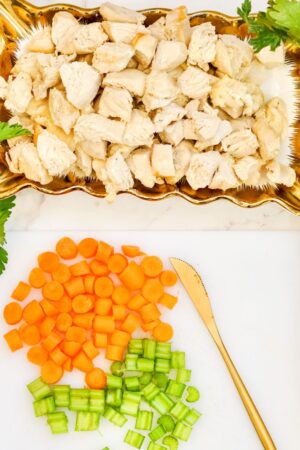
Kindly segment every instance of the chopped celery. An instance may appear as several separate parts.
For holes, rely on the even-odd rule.
[[[190,426],[194,426],[195,424],[200,418],[202,414],[200,413],[195,409],[191,409],[185,417],[184,420],[185,424],[186,423]]]
[[[155,409],[161,414],[164,414],[170,411],[174,404],[174,403],[165,393],[161,392],[151,401],[151,406]]]
[[[54,412],[56,408],[55,405],[54,399],[52,396],[44,398],[34,401],[33,404],[35,415],[37,417],[38,417]]]
[[[104,418],[105,418],[109,421],[115,425],[119,427],[123,427],[123,425],[127,422],[127,418],[111,407],[107,407],[104,413]]]
[[[183,402],[179,401],[174,405],[170,411],[170,413],[174,418],[178,420],[182,420],[186,417],[190,410]]]
[[[133,354],[142,355],[143,353],[143,340],[141,339],[132,339],[129,341],[128,352]]]
[[[123,398],[123,400],[120,407],[120,412],[123,414],[131,415],[132,416],[136,416],[138,412],[141,397],[139,393],[134,392],[124,391]]]
[[[68,431],[68,419],[65,413],[63,412],[56,412],[52,413],[47,414],[47,422],[50,427],[52,434],[58,434],[67,433]]]
[[[152,378],[154,383],[160,388],[164,390],[166,390],[165,389],[167,385],[169,380],[167,376],[163,373],[155,373]]]
[[[128,431],[124,439],[124,442],[131,446],[135,448],[140,449],[144,441],[145,437],[139,433],[136,432],[132,430],[128,430]]]
[[[149,436],[152,441],[156,441],[162,438],[165,434],[166,433],[165,430],[162,425],[159,425],[151,431],[148,436]]]
[[[143,342],[143,357],[147,359],[155,359],[156,353],[156,341],[154,340],[148,339],[144,339]]]
[[[187,402],[191,403],[195,402],[199,400],[200,396],[199,390],[195,387],[193,386],[189,386],[187,389],[187,395],[185,399]]]
[[[53,388],[54,397],[55,403],[57,407],[67,407],[69,406],[70,396],[70,386],[66,385],[54,385]]]
[[[43,381],[42,378],[38,378],[27,385],[27,387],[30,393],[31,393],[35,400],[39,400],[48,396],[51,394],[51,390],[50,386]]]
[[[90,390],[90,394],[89,409],[90,412],[97,412],[101,414],[103,414],[105,409],[105,391],[103,390]]]
[[[143,358],[138,358],[137,360],[136,367],[137,365],[137,370],[139,370],[143,372],[153,372],[154,368],[154,360]]]
[[[158,358],[155,362],[155,370],[156,372],[165,373],[169,373],[170,371],[170,361],[166,359]]]
[[[127,377],[123,379],[125,380],[124,381],[126,389],[132,391],[137,391],[140,389],[139,378],[137,377]]]
[[[145,410],[139,410],[136,419],[136,423],[135,428],[138,430],[151,430],[153,418],[153,412]]]
[[[106,447],[101,450],[111,450],[107,447]]]
[[[174,437],[184,441],[188,441],[189,438],[192,430],[192,428],[186,425],[185,425],[181,422],[177,422],[177,423],[173,432],[173,435]]]
[[[160,416],[157,422],[160,425],[162,425],[165,431],[168,432],[172,433],[175,427],[175,422],[173,418],[169,415],[165,415],[167,414]]]
[[[164,437],[162,443],[168,447],[169,447],[169,450],[177,450],[178,448],[178,440],[174,437],[169,435]]]
[[[175,369],[181,369],[185,368],[185,354],[184,352],[176,351],[171,353],[171,367]]]
[[[156,358],[169,359],[171,359],[171,343],[163,342],[157,342],[156,349]]]
[[[100,420],[100,414],[95,412],[91,412],[79,411],[77,413],[76,420],[75,431],[93,431],[98,429],[99,428]]]
[[[167,388],[165,392],[170,395],[173,396],[177,396],[175,397],[181,398],[185,389],[185,384],[181,383],[179,383],[173,380],[169,380],[169,382]]]
[[[167,450],[166,447],[163,446],[154,442],[150,442],[148,447],[147,450]]]
[[[123,363],[119,361],[114,361],[111,365],[110,369],[112,374],[113,375],[118,376],[122,376],[123,372],[124,372]]]
[[[149,402],[160,393],[160,389],[152,382],[151,382],[147,385],[140,391],[147,401]]]
[[[178,382],[185,383],[190,381],[191,377],[191,370],[187,369],[178,369],[177,372],[176,381]]]
[[[88,411],[89,409],[89,397],[90,393],[88,389],[70,389],[70,396],[69,409],[72,411]]]
[[[122,378],[118,376],[112,375],[107,375],[107,385],[108,389],[122,389]]]
[[[152,379],[152,374],[148,372],[145,373],[144,373],[139,377],[139,381],[142,386],[146,385],[150,383]]]
[[[117,407],[121,405],[122,401],[122,390],[120,389],[108,389],[106,392],[106,404],[109,405]]]
[[[137,366],[138,354],[133,354],[127,353],[127,354],[125,358],[125,364],[126,370],[137,370]]]

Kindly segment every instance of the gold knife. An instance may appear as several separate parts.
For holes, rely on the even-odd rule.
[[[183,285],[193,302],[198,312],[210,333],[220,352],[228,369],[245,407],[263,446],[267,450],[276,450],[275,445],[248,391],[236,369],[223,343],[218,330],[214,317],[209,298],[203,283],[199,275],[193,267],[187,263],[177,258],[170,258],[170,261],[179,277]]]

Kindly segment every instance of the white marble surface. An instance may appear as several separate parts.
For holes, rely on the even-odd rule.
[[[264,205],[258,208],[246,210],[224,201],[202,206],[194,206],[180,199],[175,198],[158,202],[148,203],[127,195],[120,196],[113,204],[107,204],[105,200],[89,197],[81,193],[72,193],[59,198],[47,196],[28,190],[18,194],[16,207],[8,224],[8,230],[56,230],[71,229],[75,230],[112,229],[156,230],[160,229],[169,230],[234,229],[300,230],[300,218],[291,214],[275,204]],[[235,14],[236,7],[241,4],[241,0],[212,0],[205,2],[196,2],[192,0],[186,0],[185,3],[191,12],[202,9],[220,10],[230,14]],[[158,6],[173,7],[183,2],[173,0],[119,0],[118,3],[138,9]],[[88,7],[95,7],[101,3],[97,0],[66,0],[66,2]],[[253,10],[260,10],[266,8],[267,0],[253,0]],[[49,3],[49,0],[37,0],[33,2],[40,5]]]

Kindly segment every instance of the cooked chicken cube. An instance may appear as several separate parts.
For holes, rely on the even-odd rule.
[[[199,151],[201,151],[210,147],[220,144],[221,141],[232,132],[232,128],[230,122],[225,120],[220,120],[219,123],[216,133],[212,138],[208,139],[202,138],[198,138],[197,142],[195,144],[195,148]]]
[[[108,40],[107,34],[103,31],[102,24],[98,22],[88,24],[82,25],[81,24],[74,37],[74,46],[76,54],[85,54],[92,53],[101,45]]]
[[[148,115],[143,111],[137,109],[133,109],[130,121],[127,123],[123,139],[123,143],[132,147],[136,147],[145,145],[151,147],[153,138],[154,131],[154,125]]]
[[[155,176],[162,177],[162,178],[167,177],[171,177],[175,176],[175,168],[173,158],[173,149],[171,145],[167,144],[154,144],[152,149],[151,160],[152,169]]]
[[[130,146],[123,144],[111,144],[108,148],[108,156],[112,156],[114,153],[119,152],[121,153],[124,158],[124,159],[128,158],[131,153],[135,148],[135,147]]]
[[[171,40],[184,42],[185,44],[189,44],[191,34],[191,30],[190,21],[188,15],[186,6],[180,6],[168,12],[166,16],[166,24],[165,31],[167,39]]]
[[[244,41],[233,35],[227,35],[220,35],[216,44],[216,55],[213,64],[220,72],[234,78],[241,79],[246,73],[253,58],[253,49],[247,41]]]
[[[209,151],[205,153],[195,153],[192,155],[189,167],[186,173],[186,177],[187,181],[191,187],[195,190],[206,187],[210,184],[212,180],[214,175],[218,168],[221,160],[221,156],[219,152],[215,151]]]
[[[148,32],[154,37],[158,40],[160,40],[167,39],[166,28],[165,26],[166,22],[166,18],[162,16],[152,24],[147,27]]]
[[[93,58],[92,65],[102,74],[110,72],[118,72],[126,68],[130,60],[134,54],[134,50],[132,46],[122,43],[113,43],[109,42],[105,43],[96,49]]]
[[[135,178],[141,182],[145,187],[149,188],[153,188],[156,182],[156,178],[153,173],[151,163],[151,149],[147,148],[141,148],[132,152],[128,158],[127,162]]]
[[[48,171],[49,174],[53,176],[62,176],[72,165],[76,161],[76,157],[66,144],[66,143],[60,140],[57,136],[53,134],[48,132],[47,130],[43,130],[38,136],[37,141],[37,151],[42,162],[44,166]]]
[[[158,41],[155,37],[148,33],[139,33],[134,39],[131,43],[135,51],[135,58],[144,68],[148,67],[151,63],[155,53]]]
[[[288,187],[289,187],[293,186],[296,180],[296,174],[294,169],[288,166],[281,164],[278,162],[273,160],[266,165],[266,175],[268,179],[271,183],[278,184],[282,184]]]
[[[173,101],[176,97],[179,91],[176,82],[168,73],[164,72],[159,72],[153,71],[147,76],[146,83],[146,87],[145,94],[142,100],[148,110],[156,109],[167,105]]]
[[[124,7],[113,4],[109,2],[106,2],[101,5],[100,9],[100,13],[104,19],[110,21],[114,22],[143,23],[146,18],[143,14]]]
[[[0,99],[5,99],[7,94],[8,86],[8,84],[5,79],[1,76],[0,77]]]
[[[182,179],[185,175],[188,169],[193,151],[193,145],[188,141],[182,141],[179,145],[173,148],[173,156],[175,171],[175,176],[166,178],[167,183],[171,184],[175,184]]]
[[[83,177],[90,177],[92,173],[92,159],[90,155],[89,155],[84,151],[80,148],[75,149],[76,161],[75,165],[82,173]]]
[[[152,69],[159,71],[172,71],[186,61],[187,57],[187,48],[184,42],[180,42],[161,40],[158,45],[155,56],[152,63]]]
[[[75,52],[74,38],[79,30],[80,26],[77,20],[72,14],[65,11],[60,11],[54,15],[52,22],[52,40],[54,43],[58,52],[64,54],[71,54]]]
[[[120,121],[109,119],[99,114],[92,113],[80,116],[75,126],[74,131],[78,141],[89,140],[94,142],[98,142],[107,141],[113,143],[123,143],[123,137],[125,129],[125,124]]]
[[[76,148],[77,149],[84,152],[92,158],[100,159],[105,160],[106,156],[107,148],[107,143],[106,141],[102,141],[96,142],[88,140],[82,140],[77,143]]]
[[[153,122],[155,126],[155,131],[159,133],[160,132],[162,132],[165,128],[167,126],[173,122],[179,120],[183,118],[185,114],[185,109],[181,107],[174,103],[172,103],[157,111],[153,119]]]
[[[246,129],[252,129],[253,124],[254,120],[253,117],[240,117],[240,118],[232,120],[231,119],[231,124],[233,131],[236,131]],[[226,119],[230,118],[229,116],[225,114],[226,115]],[[220,113],[220,117],[223,111],[221,109]]]
[[[256,156],[247,156],[240,159],[238,159],[234,165],[234,169],[235,173],[242,183],[248,186],[254,186],[258,184],[261,176],[260,170],[262,166],[263,162],[261,159]]]
[[[76,108],[81,109],[88,106],[93,100],[97,94],[101,83],[101,78],[97,71],[85,62],[71,62],[73,63],[61,65],[60,73],[63,84],[65,88],[68,101],[73,104]]]
[[[126,191],[132,188],[134,184],[133,178],[129,168],[124,158],[120,152],[117,152],[111,156],[107,159],[105,168],[106,172],[107,180],[104,184],[109,197],[112,201],[118,191]]]
[[[206,99],[211,90],[212,77],[208,74],[200,69],[195,67],[190,66],[178,77],[178,85],[180,88],[182,93],[188,97],[194,99]]]
[[[103,86],[110,86],[121,87],[125,88],[133,95],[141,97],[144,95],[146,82],[146,74],[139,70],[135,69],[126,69],[119,72],[112,72],[107,74],[103,80]]]
[[[74,126],[80,114],[78,110],[69,102],[67,100],[63,92],[55,88],[52,88],[49,93],[49,111],[54,124],[62,128],[66,134],[70,134],[71,130]]]
[[[105,160],[95,159],[92,162],[92,167],[95,172],[96,178],[104,183],[105,182],[107,181],[107,176],[105,167],[106,163],[106,161]]]
[[[32,82],[31,78],[29,74],[20,72],[15,79],[9,78],[6,96],[5,107],[9,110],[14,114],[24,113],[30,102],[33,96],[32,93]]]
[[[269,46],[264,48],[257,53],[255,55],[259,62],[261,63],[268,68],[273,68],[284,64],[285,58],[285,48],[283,42],[282,44],[275,49],[276,50],[272,50]]]
[[[163,142],[171,144],[176,146],[177,145],[184,139],[184,122],[183,120],[179,120],[165,127],[165,128],[162,134],[161,132],[161,137],[163,141]]]
[[[34,131],[34,123],[31,118],[26,115],[17,115],[19,116],[14,116],[9,119],[8,123],[11,125],[18,124],[22,125],[25,129],[29,130],[33,135]],[[30,135],[22,135],[24,136],[20,136],[13,138],[12,138],[7,141],[8,145],[10,148],[22,143],[31,143],[32,141],[32,136]]]
[[[53,53],[55,49],[54,44],[51,37],[51,29],[48,25],[44,27],[40,27],[34,30],[33,34],[28,43],[26,46],[26,51],[29,52]]]
[[[216,49],[217,37],[215,33],[215,28],[209,21],[198,26],[192,28],[191,40],[189,44],[188,51],[188,63],[199,67],[205,71],[209,71],[209,63],[215,60],[216,53]]]
[[[236,158],[240,158],[251,155],[255,154],[259,146],[257,139],[254,133],[249,129],[242,130],[234,131],[222,140],[222,149],[227,153],[231,155]]]
[[[187,118],[192,118],[192,114],[195,112],[198,112],[202,106],[203,102],[202,103],[199,99],[195,99],[188,102],[185,107],[185,114]]]
[[[209,189],[218,189],[225,190],[235,188],[242,183],[237,179],[233,167],[234,163],[234,159],[231,155],[227,154],[222,154],[220,160],[217,171],[214,175],[212,180],[209,185]]]
[[[111,87],[105,87],[101,95],[97,112],[102,115],[106,117],[120,118],[126,122],[130,121],[133,105],[133,100],[128,90],[123,88]]]
[[[138,32],[139,28],[139,25],[134,23],[123,23],[103,21],[102,25],[105,31],[109,38],[112,42],[130,44]]]

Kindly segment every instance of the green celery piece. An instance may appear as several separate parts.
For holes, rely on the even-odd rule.
[[[175,369],[180,369],[185,368],[185,352],[175,351],[171,353],[171,367]]]
[[[100,414],[95,412],[78,411],[77,413],[76,420],[75,431],[79,432],[80,431],[94,431],[98,429],[100,424]]]
[[[119,427],[123,427],[126,422],[127,422],[127,418],[111,407],[107,407],[104,413],[104,418],[105,418],[109,421],[115,425]]]
[[[165,446],[169,447],[169,450],[177,450],[178,448],[178,441],[175,437],[168,435],[169,436],[165,436],[162,441]]]
[[[89,410],[91,412],[97,412],[101,414],[103,414],[105,410],[105,391],[103,390],[90,390]]]
[[[142,358],[138,358],[137,360],[136,367],[137,365],[137,370],[144,372],[153,372],[154,368],[154,360],[150,359]]]
[[[136,432],[132,430],[128,430],[126,435],[124,439],[124,442],[133,447],[139,449],[141,448],[144,441],[145,437],[139,433]]]
[[[132,391],[139,391],[140,388],[139,379],[138,377],[127,377],[125,378],[124,379],[124,383],[127,390]]]
[[[161,445],[154,442],[150,442],[148,447],[147,450],[167,450],[167,448]]]
[[[34,401],[33,404],[35,415],[37,417],[39,417],[45,415],[49,413],[55,412],[56,407],[55,406],[54,398],[52,396],[44,398]]]
[[[136,420],[135,428],[138,430],[151,430],[153,418],[153,412],[151,411],[143,410],[139,410],[137,415]]]
[[[122,390],[120,389],[108,389],[106,392],[106,404],[109,405],[116,407],[120,406],[122,402]]]
[[[106,447],[101,450],[111,450],[107,447]]]
[[[165,393],[161,392],[151,401],[151,406],[155,409],[161,414],[165,414],[170,411],[173,407],[174,403]]]
[[[151,440],[155,442],[156,441],[160,439],[164,436],[166,432],[162,425],[159,425],[151,431],[148,435]]]
[[[186,425],[185,425],[181,422],[177,422],[177,423],[173,432],[173,436],[176,438],[184,441],[188,441],[189,438],[192,430],[192,428]]]
[[[43,382],[42,378],[38,378],[27,385],[27,387],[30,393],[31,393],[35,400],[39,400],[48,396],[51,395],[51,389],[49,385]]]
[[[52,434],[58,434],[67,433],[68,431],[68,419],[65,413],[63,412],[56,412],[52,413],[47,414],[47,422],[50,427]]]
[[[128,348],[128,352],[131,354],[143,355],[143,340],[141,339],[131,339],[129,342]]]
[[[170,371],[170,360],[159,358],[155,360],[155,371],[161,373],[169,373]]]
[[[125,358],[125,366],[126,370],[133,371],[137,370],[137,366],[138,354],[134,354],[128,353],[127,354]]]
[[[70,398],[70,386],[66,385],[54,385],[53,387],[53,391],[55,403],[56,407],[67,407],[69,406]]]
[[[175,422],[171,415],[166,415],[166,414],[161,416],[160,416],[157,421],[158,424],[163,426],[164,430],[167,432],[173,433],[172,432],[175,427]]]
[[[165,359],[171,359],[171,343],[159,342],[157,342],[156,349],[156,358]]]
[[[112,363],[110,368],[112,375],[118,376],[122,376],[122,375],[124,371],[123,363],[119,361],[116,361]]]
[[[49,424],[53,422],[65,420],[67,421],[68,419],[65,413],[66,412],[60,411],[55,411],[57,412],[49,413],[47,415],[47,423]]]
[[[110,375],[107,375],[107,385],[108,389],[122,389],[122,378],[118,376],[112,375],[108,374]]]
[[[72,411],[86,411],[86,413],[89,409],[89,401],[90,391],[87,389],[70,389],[70,396],[69,409]]]
[[[197,410],[193,408],[193,409],[190,410],[189,413],[185,416],[184,421],[187,425],[191,426],[191,427],[195,425],[198,420],[199,420],[202,415],[202,414],[197,411]]]
[[[165,390],[165,389],[167,385],[169,380],[167,376],[163,373],[155,373],[152,378],[153,382],[154,383],[161,389]]]
[[[124,391],[123,395],[123,399],[121,404],[120,409],[121,414],[125,414],[133,416],[137,415],[141,399],[141,394],[137,392],[125,391]]]
[[[179,401],[174,405],[170,411],[170,414],[176,419],[180,421],[184,419],[188,414],[190,410],[183,402]]]
[[[179,383],[173,380],[169,380],[169,382],[165,392],[169,395],[179,397],[177,398],[181,398],[184,392],[186,385],[182,383]]]
[[[190,381],[191,377],[191,370],[187,369],[179,369],[177,370],[176,381],[180,383],[185,383]]]
[[[148,339],[144,339],[143,342],[143,357],[147,359],[155,359],[156,353],[156,341],[154,340]]]
[[[187,402],[191,403],[195,402],[199,400],[200,396],[199,390],[195,387],[193,386],[189,386],[187,389],[187,395],[185,399]]]
[[[152,379],[152,374],[148,372],[145,373],[144,373],[139,377],[139,381],[142,386],[144,386],[150,383]]]
[[[146,401],[150,402],[160,393],[160,389],[152,382],[151,381],[148,385],[144,386],[144,388],[140,391],[143,396],[145,397]]]

